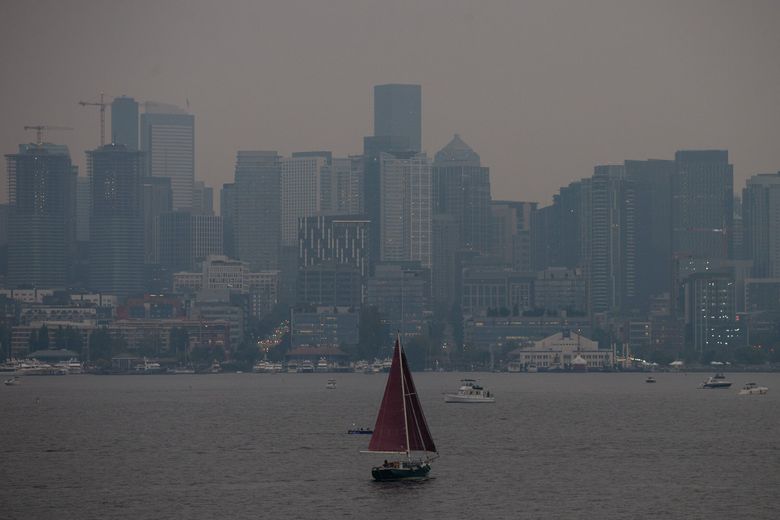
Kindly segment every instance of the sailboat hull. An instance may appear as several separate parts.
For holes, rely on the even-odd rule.
[[[388,467],[380,466],[372,468],[372,477],[377,481],[393,481],[415,479],[421,479],[426,478],[431,468],[430,464],[426,463],[422,464],[403,465],[402,467]]]

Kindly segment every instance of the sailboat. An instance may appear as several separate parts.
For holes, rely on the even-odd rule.
[[[431,469],[430,462],[439,456],[425,419],[400,339],[396,338],[392,361],[384,394],[367,452],[382,453],[398,456],[398,460],[385,461],[383,465],[372,468],[372,477],[378,481],[392,481],[410,479],[420,479],[426,477]]]

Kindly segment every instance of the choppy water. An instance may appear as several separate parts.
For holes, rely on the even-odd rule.
[[[442,392],[457,388],[461,373],[415,373],[415,380],[440,455],[427,481],[416,483],[373,483],[369,468],[382,458],[361,453],[369,438],[344,434],[352,424],[372,426],[385,383],[385,375],[336,374],[337,390],[324,388],[331,374],[250,374],[102,377],[98,376],[28,377],[18,386],[0,388],[0,519],[16,519],[407,518],[454,519],[517,518],[594,518],[605,519],[662,518],[780,518],[780,374],[728,374],[734,385],[730,390],[697,390],[705,375],[658,374],[656,385],[646,384],[642,374],[475,374],[497,397],[497,404],[471,405],[444,404]],[[771,387],[767,396],[738,397],[737,388],[750,379]]]

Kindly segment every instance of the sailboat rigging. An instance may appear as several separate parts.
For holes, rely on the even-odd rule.
[[[438,456],[437,449],[430,433],[408,365],[404,351],[397,336],[395,343],[393,357],[384,394],[368,450],[370,452],[403,456],[400,460],[386,461],[383,465],[372,468],[373,479],[380,481],[425,478],[431,469],[430,462]]]

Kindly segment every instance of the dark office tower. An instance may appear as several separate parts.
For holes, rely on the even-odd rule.
[[[439,214],[434,213],[432,220],[432,254],[431,285],[432,297],[434,302],[449,309],[460,299],[461,270],[461,257],[460,222],[454,215],[445,213]]]
[[[194,116],[173,105],[146,102],[145,113],[141,115],[141,149],[146,153],[147,175],[170,178],[173,197],[173,210],[191,211],[193,204],[194,164]]]
[[[492,223],[490,236],[491,246],[491,252],[503,264],[517,271],[532,271],[533,265],[531,235],[531,225],[538,207],[536,202],[507,201],[491,201]]]
[[[172,212],[162,215],[158,218],[159,234],[159,263],[166,270],[173,273],[180,271],[191,271],[199,268],[199,264],[210,255],[221,255],[223,251],[222,232],[222,217],[210,215],[196,215],[186,212]]]
[[[201,181],[195,181],[193,185],[193,206],[192,213],[200,215],[214,215],[213,204],[213,188],[205,185],[205,183]]]
[[[749,178],[743,191],[742,204],[744,231],[744,253],[745,258],[753,261],[752,276],[756,278],[780,278],[780,172],[773,174],[759,174]]]
[[[9,232],[8,287],[65,288],[71,283],[75,250],[76,214],[76,188],[77,170],[72,163],[66,146],[45,143],[37,145],[20,145],[19,153],[6,155],[9,187],[9,201],[10,209]]]
[[[480,157],[456,133],[452,140],[436,154],[433,166],[433,211],[437,214],[450,214],[455,216],[459,223],[460,249],[487,254],[490,248],[490,218],[491,214],[490,203],[491,197],[490,190],[489,169],[480,165]]]
[[[111,142],[124,145],[131,151],[139,150],[139,112],[138,103],[131,97],[122,96],[114,99],[111,105]]]
[[[231,183],[224,183],[220,193],[220,212],[223,222],[223,244],[225,255],[231,258],[237,258],[234,230],[237,215],[236,210],[236,195],[235,184]]]
[[[630,161],[625,161],[626,178],[634,186],[636,228],[640,234],[636,241],[636,303],[643,312],[649,310],[651,297],[667,293],[671,294],[672,266],[672,236],[671,223],[672,181],[675,171],[675,161],[665,160]]]
[[[733,166],[728,163],[728,152],[724,150],[705,150],[703,151],[678,151],[675,155],[676,170],[672,185],[672,240],[673,254],[713,260],[731,258],[731,241],[733,218]]]
[[[233,224],[234,243],[238,259],[249,263],[251,271],[274,269],[278,269],[281,241],[281,157],[274,151],[238,151],[235,170],[235,180],[234,184],[236,209],[236,218]]]
[[[531,230],[533,265],[534,270],[542,270],[551,267],[565,267],[571,269],[586,266],[588,255],[588,229],[589,187],[590,179],[585,179],[561,188],[553,198],[553,204],[536,210],[532,213]]]
[[[363,196],[363,203],[364,211],[371,221],[371,225],[369,237],[370,241],[370,257],[372,262],[378,262],[380,258],[381,230],[380,214],[381,210],[381,171],[380,154],[385,153],[409,153],[409,139],[405,136],[383,136],[381,137],[364,137]]]
[[[608,312],[626,312],[631,310],[635,304],[636,284],[636,236],[634,196],[632,185],[626,180],[625,167],[621,165],[596,166],[590,182],[590,209],[589,213],[590,247],[588,270],[590,293],[590,309],[591,313]]]
[[[159,263],[158,239],[159,235],[158,218],[162,215],[172,211],[172,194],[170,177],[142,177],[142,201],[144,236],[144,263],[150,265]]]
[[[87,153],[88,169],[91,190],[90,237],[90,288],[95,291],[113,294],[121,298],[142,291],[144,255],[142,200],[142,152],[131,150],[120,144],[109,144]]]
[[[410,148],[414,151],[418,152],[422,151],[421,140],[421,85],[386,84],[374,86],[374,136],[403,136],[408,139]]]

